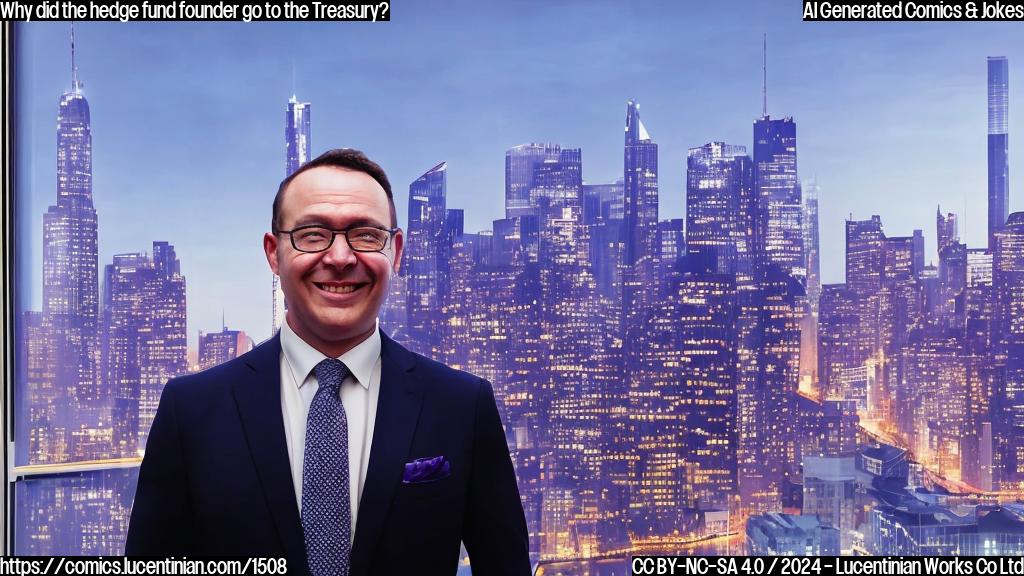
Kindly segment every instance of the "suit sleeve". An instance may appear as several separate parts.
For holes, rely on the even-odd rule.
[[[138,483],[126,541],[125,554],[133,556],[179,556],[193,553],[190,536],[190,504],[187,492],[187,479],[175,402],[175,388],[173,379],[164,389],[147,442],[145,454],[140,469]]]
[[[473,450],[473,466],[469,482],[469,493],[464,522],[464,540],[474,576],[511,575],[528,576],[531,570],[528,549],[528,532],[511,459],[491,386],[486,380],[481,380],[478,388],[475,415]]]

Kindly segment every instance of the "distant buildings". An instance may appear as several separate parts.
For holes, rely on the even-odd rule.
[[[20,369],[15,384],[16,403],[14,465],[22,467],[13,486],[16,535],[13,548],[18,554],[45,555],[73,554],[108,555],[122,552],[138,468],[119,468],[142,454],[164,383],[187,370],[185,280],[172,244],[153,241],[152,253],[117,254],[103,269],[102,296],[100,292],[97,215],[92,203],[92,147],[90,113],[74,61],[74,33],[72,29],[72,89],[61,96],[57,127],[57,202],[43,215],[43,310],[25,312],[18,323]],[[55,466],[42,475],[32,465],[78,464],[91,462],[83,472]]]
[[[215,366],[242,355],[252,349],[254,345],[253,341],[244,331],[236,330],[229,330],[225,325],[220,332],[200,332],[199,336],[198,357],[198,364],[200,369],[205,369]]]
[[[990,177],[990,210],[996,210],[988,248],[970,248],[960,240],[955,214],[936,212],[937,266],[925,267],[923,232],[887,237],[880,216],[845,222],[845,283],[821,285],[817,183],[799,180],[794,119],[763,116],[754,122],[752,147],[715,141],[687,150],[686,218],[659,219],[658,148],[641,121],[637,102],[628,102],[621,181],[584,184],[582,150],[553,143],[523,143],[505,152],[504,216],[483,231],[466,230],[467,214],[448,205],[447,164],[442,161],[409,184],[406,256],[381,315],[381,327],[409,348],[491,381],[520,485],[533,559],[556,565],[567,559],[622,555],[652,546],[671,546],[727,531],[749,516],[743,537],[751,554],[922,553],[1020,553],[1020,509],[994,506],[982,496],[950,495],[932,481],[936,474],[983,489],[1017,490],[1024,482],[1024,213],[1005,215],[1006,177]],[[140,455],[164,382],[185,370],[185,283],[173,245],[156,241],[151,252],[118,254],[103,269],[103,293],[99,293],[96,216],[91,199],[91,142],[88,108],[74,74],[72,91],[63,95],[58,120],[58,200],[44,215],[43,309],[23,314],[19,397],[18,464],[46,464]],[[129,508],[105,503],[133,487],[133,475],[106,477],[82,476],[62,485],[20,488],[36,505],[17,504],[19,517],[37,528],[16,535],[25,552],[107,552],[120,541],[101,533],[106,524],[123,528]],[[1006,163],[1005,59],[990,59],[990,169]],[[309,159],[310,105],[291,97],[286,114],[286,175]],[[205,369],[243,354],[254,345],[244,332],[199,332],[198,367]],[[275,279],[274,328],[284,320],[284,303]],[[48,540],[47,521],[76,526],[55,529],[60,545]],[[875,443],[885,436],[906,450]],[[79,525],[87,536],[72,542]]]
[[[158,405],[161,392],[168,379],[187,371],[185,278],[180,274],[180,266],[172,246],[165,242],[154,242],[152,257],[144,253],[114,255],[114,262],[105,267],[103,307],[106,345],[103,353],[104,382],[113,400],[113,445],[109,453],[101,457],[141,456]]]

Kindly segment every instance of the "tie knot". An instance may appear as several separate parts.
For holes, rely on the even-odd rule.
[[[339,391],[342,382],[349,373],[348,369],[342,361],[332,358],[327,358],[318,363],[314,369],[319,387],[326,388],[336,395]]]

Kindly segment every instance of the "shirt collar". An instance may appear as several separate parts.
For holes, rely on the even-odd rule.
[[[285,320],[281,325],[280,333],[282,350],[297,386],[301,388],[316,365],[328,357],[298,337]],[[343,362],[360,385],[368,389],[372,372],[381,353],[381,340],[378,321],[374,331],[367,338],[342,355],[337,358]]]

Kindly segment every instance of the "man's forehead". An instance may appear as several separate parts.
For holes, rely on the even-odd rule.
[[[383,188],[371,175],[365,172],[344,167],[324,166],[319,166],[302,172],[295,177],[289,185],[287,189],[318,190],[326,191],[335,190],[377,192],[385,196]]]
[[[342,167],[316,167],[301,173],[294,178],[284,192],[283,206],[296,211],[313,204],[327,204],[338,203],[378,207],[387,212],[389,205],[386,193],[379,183],[367,173]]]

